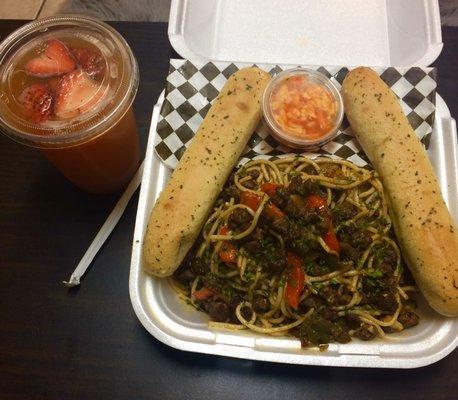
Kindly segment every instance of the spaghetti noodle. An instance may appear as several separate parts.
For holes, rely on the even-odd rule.
[[[400,252],[393,235],[382,185],[375,171],[360,168],[348,161],[323,158],[290,157],[273,160],[252,160],[235,172],[220,196],[203,229],[199,239],[174,276],[174,286],[192,305],[210,314],[212,329],[249,329],[259,333],[275,335],[292,335],[299,338],[304,346],[324,345],[331,342],[348,342],[352,336],[367,340],[416,325],[419,319],[412,309],[412,301],[406,292],[416,289],[407,282]]]

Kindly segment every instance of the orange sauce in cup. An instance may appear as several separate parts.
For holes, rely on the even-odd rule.
[[[309,80],[306,76],[297,75],[286,78],[278,84],[272,92],[270,99],[270,106],[273,117],[283,131],[299,138],[308,139],[317,139],[325,135],[333,128],[337,111],[337,104],[331,93],[323,86]]]

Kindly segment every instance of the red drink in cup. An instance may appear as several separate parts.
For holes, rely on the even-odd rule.
[[[84,190],[94,193],[110,193],[123,188],[130,180],[139,165],[139,142],[132,105],[138,86],[138,66],[130,48],[121,36],[106,24],[85,16],[58,16],[35,21],[24,26],[7,37],[0,45],[0,128],[7,135],[17,141],[37,148],[73,183]]]

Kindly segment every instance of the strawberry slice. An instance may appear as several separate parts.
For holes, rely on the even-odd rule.
[[[31,122],[36,123],[42,123],[49,119],[52,114],[53,104],[53,96],[51,88],[46,84],[36,83],[24,88],[18,98],[18,100],[22,107],[22,111],[25,118]]]
[[[82,69],[88,74],[93,77],[98,79],[102,78],[105,72],[105,61],[100,51],[86,48],[70,48],[77,62]]]
[[[60,41],[56,39],[52,39],[44,43],[44,49],[38,56],[31,59],[25,66],[25,70],[29,75],[42,78],[59,75],[73,71],[76,67],[75,61],[66,46]]]
[[[95,81],[84,71],[77,69],[63,76],[59,82],[56,91],[56,98],[54,112],[58,118],[70,118],[75,117],[88,111],[96,105],[102,98],[105,94],[105,87]]]

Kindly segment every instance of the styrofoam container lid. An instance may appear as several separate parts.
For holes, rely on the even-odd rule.
[[[205,61],[231,61],[261,63],[315,65],[426,66],[431,64],[439,55],[443,48],[438,0],[354,0],[347,2],[340,0],[197,0],[172,0],[168,33],[172,47],[185,59]]]

